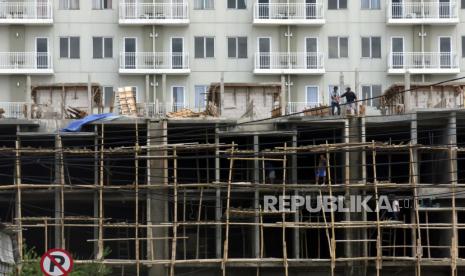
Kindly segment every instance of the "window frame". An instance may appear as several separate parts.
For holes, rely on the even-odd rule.
[[[330,1],[332,0],[328,0],[328,10],[347,10],[348,8],[348,0],[345,0],[344,1],[346,1],[346,7],[344,8],[339,7],[341,6],[340,3],[340,2],[343,1],[344,0],[334,0],[337,2],[337,7],[335,9],[331,8],[330,9],[329,1]]]
[[[328,58],[331,59],[348,59],[349,57],[350,50],[349,47],[349,37],[347,36],[328,36]],[[330,57],[329,53],[330,49],[329,44],[329,39],[331,38],[337,38],[337,57]],[[347,56],[342,57],[341,54],[341,39],[347,39]]]
[[[248,37],[246,36],[228,36],[227,38],[226,36],[227,50],[227,58],[230,59],[247,59],[248,57]],[[246,44],[245,53],[245,57],[240,57],[239,52],[239,38],[245,38]],[[229,39],[234,39],[235,41],[235,56],[233,57],[229,56]]]
[[[80,0],[59,0],[58,9],[59,10],[80,10]],[[73,1],[76,1],[77,3],[77,8],[72,8],[71,2]],[[63,6],[60,5],[63,3]]]
[[[194,6],[193,10],[215,10],[215,1],[213,0],[194,0]],[[212,3],[212,7],[210,8],[204,8],[208,5],[206,5],[207,2],[211,2]],[[199,2],[203,3],[204,4],[200,7],[196,6],[196,3]]]
[[[321,103],[320,94],[319,86],[317,85],[306,85],[305,88],[305,103],[306,107],[315,107],[319,105]],[[310,102],[309,103],[308,94],[308,88],[316,88],[317,102],[313,103],[316,105],[312,106],[309,106],[309,104],[314,104]]]
[[[92,8],[90,9],[95,10],[113,10],[113,0],[92,0]],[[105,1],[109,1],[110,2],[110,6],[112,7],[108,8],[105,8]],[[95,8],[94,5],[95,2],[100,2],[100,7],[102,8]]]
[[[379,86],[380,88],[380,97],[382,94],[382,85],[380,84],[365,84],[361,85],[361,90],[362,102],[365,103],[366,106],[378,108],[379,106],[375,105],[375,102],[378,101],[378,105],[379,105],[380,98],[374,99],[373,98],[373,91],[375,86]],[[364,93],[363,88],[365,87],[369,87],[369,96],[367,101],[365,97],[364,98]]]
[[[175,105],[174,98],[174,88],[182,88],[183,90],[183,102],[181,103],[184,107],[186,105],[187,99],[186,95],[187,95],[186,91],[186,87],[183,85],[172,85],[171,88],[171,92],[170,94],[172,107],[173,106]],[[177,105],[176,108],[179,108]]]
[[[81,58],[80,53],[81,48],[80,45],[80,36],[60,36],[59,39],[59,58],[62,59],[75,59],[73,60],[79,59]],[[78,57],[71,57],[71,38],[77,38],[78,40]],[[67,54],[64,58],[62,55],[61,50],[61,41],[62,39],[66,39],[67,41]]]
[[[110,85],[104,85],[103,87],[102,85],[103,94],[102,92],[103,96],[102,99],[103,103],[102,103],[104,108],[107,107],[111,107],[111,104],[107,106],[106,103],[107,97],[106,99],[105,93],[107,88],[111,88],[113,95],[115,95],[115,93],[114,86]]]
[[[229,0],[226,0],[226,6],[228,10],[246,10],[248,9],[247,0],[233,0],[235,5],[233,6],[235,7],[230,7],[228,6],[229,2]],[[239,1],[244,1],[245,8],[238,8],[238,5]]]
[[[198,85],[194,85],[194,107],[197,108],[204,108],[207,106],[208,94],[208,85],[200,84]],[[200,87],[204,88],[203,91],[203,104],[198,97],[197,92],[197,88],[201,88]],[[199,96],[200,98],[200,95]]]
[[[361,0],[360,3],[360,9],[363,10],[381,10],[381,0],[368,0],[369,6],[367,7],[363,7],[363,0]],[[377,1],[378,2],[378,6],[377,8],[373,8],[373,1]]]
[[[361,39],[361,58],[364,59],[381,59],[382,55],[382,49],[381,36],[362,36]],[[374,57],[373,54],[373,38],[379,38],[380,43],[379,46],[379,53],[380,53],[379,57]],[[363,56],[363,41],[364,39],[368,39],[369,43],[369,55],[367,56]]]
[[[92,59],[112,59],[113,57],[113,52],[114,48],[113,45],[114,45],[113,41],[113,37],[105,36],[92,36]],[[95,57],[94,40],[96,38],[101,38],[102,43],[101,46],[102,53],[101,51],[101,57]],[[109,57],[105,56],[105,45],[106,45],[105,41],[106,39],[110,39],[111,41],[111,52]]]
[[[194,36],[194,58],[197,59],[215,59],[216,52],[215,47],[215,40],[216,42],[215,36]],[[202,57],[197,57],[196,54],[196,44],[195,42],[196,38],[202,38],[203,40],[203,53]],[[213,56],[209,57],[207,57],[207,38],[209,38],[213,39]]]

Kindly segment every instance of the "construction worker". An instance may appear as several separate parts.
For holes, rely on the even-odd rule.
[[[325,185],[326,181],[326,175],[327,161],[324,154],[321,154],[320,157],[316,171],[316,184],[320,184],[320,179],[322,179],[322,185]]]
[[[350,87],[346,87],[346,92],[341,95],[341,98],[344,97],[346,98],[347,109],[350,115],[351,114],[356,115],[356,105],[355,100],[356,102],[357,98],[356,94],[353,91],[352,92]],[[352,112],[353,110],[353,114]]]

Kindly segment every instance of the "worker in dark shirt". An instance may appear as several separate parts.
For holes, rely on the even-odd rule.
[[[356,94],[352,91],[351,91],[350,87],[346,87],[346,92],[341,95],[341,98],[344,97],[346,98],[347,110],[348,110],[350,114],[357,114],[355,113],[356,109],[356,105],[355,100],[356,102],[357,98]],[[353,110],[353,113],[352,112]]]

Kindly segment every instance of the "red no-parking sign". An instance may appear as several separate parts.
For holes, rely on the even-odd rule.
[[[40,266],[41,264],[41,269],[44,275],[51,276],[67,276],[71,271],[73,267],[73,261],[70,254],[66,251],[61,249],[51,249],[44,254],[41,259]]]

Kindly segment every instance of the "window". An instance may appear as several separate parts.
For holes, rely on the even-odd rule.
[[[92,9],[96,10],[111,9],[112,9],[112,0],[93,0],[92,3]]]
[[[227,38],[228,46],[228,58],[247,58],[247,37],[229,37]]]
[[[111,86],[104,86],[103,89],[103,97],[104,107],[109,107],[113,105],[114,103],[114,94],[113,87]]]
[[[361,9],[367,9],[376,10],[380,9],[380,0],[361,0]]]
[[[172,89],[172,103],[173,111],[177,111],[183,109],[184,107],[185,100],[184,87],[180,86],[173,86]]]
[[[378,107],[379,105],[381,93],[381,85],[363,85],[362,88],[362,101],[363,99],[365,105],[374,107]]]
[[[113,42],[112,38],[104,37],[93,37],[93,58],[96,59],[108,58],[112,58],[113,50]]]
[[[195,88],[195,108],[205,108],[206,106],[207,99],[208,87],[207,85],[196,85]]]
[[[362,58],[381,58],[381,37],[363,37],[361,38],[362,46]]]
[[[195,50],[195,58],[214,58],[214,37],[196,37],[194,38]]]
[[[465,0],[461,0],[461,9],[465,9]]]
[[[462,49],[462,57],[465,57],[465,36],[463,36],[461,37]]]
[[[194,3],[194,9],[197,10],[214,10],[214,0],[195,0]]]
[[[230,9],[246,9],[246,0],[227,0],[227,8]]]
[[[319,91],[318,86],[306,86],[306,107],[315,107],[319,105]]]
[[[79,10],[79,0],[60,0],[59,3],[59,9],[62,10]]]
[[[80,59],[80,38],[78,37],[60,37],[60,58]]]
[[[348,37],[329,37],[328,40],[329,58],[348,58]]]
[[[328,9],[330,10],[347,9],[347,0],[328,0]]]

